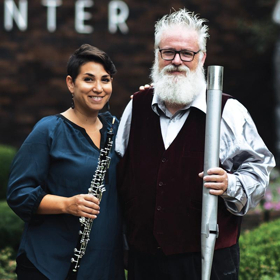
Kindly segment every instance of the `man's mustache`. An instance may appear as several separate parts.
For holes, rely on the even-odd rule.
[[[187,66],[183,65],[177,66],[172,65],[168,65],[164,67],[161,72],[163,73],[161,74],[167,74],[171,72],[180,72],[189,73],[190,71],[190,70]]]

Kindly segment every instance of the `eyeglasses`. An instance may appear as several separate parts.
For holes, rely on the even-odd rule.
[[[178,51],[171,49],[160,49],[159,47],[159,51],[163,60],[170,61],[174,60],[176,54],[179,54],[181,60],[185,62],[189,62],[193,61],[194,58],[196,54],[200,52],[202,50],[198,50],[197,52],[186,50],[182,50]]]

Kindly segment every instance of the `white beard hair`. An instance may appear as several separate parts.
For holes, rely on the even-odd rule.
[[[171,64],[166,66],[161,70],[159,70],[158,61],[156,58],[154,64],[152,68],[151,76],[154,88],[154,93],[163,101],[171,105],[187,105],[191,103],[195,98],[205,87],[206,82],[205,78],[204,69],[200,63],[195,71],[191,71],[187,66],[183,65],[177,67]],[[176,75],[168,74],[168,72],[176,70],[185,72],[185,75]]]

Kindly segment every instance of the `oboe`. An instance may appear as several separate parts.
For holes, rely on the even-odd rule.
[[[101,201],[103,192],[107,190],[103,184],[107,169],[109,168],[110,160],[109,154],[111,150],[113,143],[113,126],[115,119],[113,117],[112,123],[112,127],[107,134],[107,136],[104,147],[105,148],[101,149],[96,170],[91,181],[90,186],[88,190],[88,194],[91,194],[96,197]],[[77,245],[74,249],[74,255],[71,259],[71,263],[66,280],[75,280],[77,277],[77,273],[80,266],[80,262],[85,253],[87,245],[90,240],[90,234],[93,222],[93,219],[90,218],[80,217],[79,220],[81,224],[81,228],[79,232],[79,237]]]

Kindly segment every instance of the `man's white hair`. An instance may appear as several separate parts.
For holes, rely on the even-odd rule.
[[[202,52],[206,52],[206,48],[207,38],[209,38],[208,27],[205,23],[208,20],[199,18],[199,16],[191,12],[186,9],[181,9],[178,11],[176,11],[168,15],[163,16],[160,20],[156,22],[155,27],[155,50],[158,48],[160,43],[163,32],[175,26],[180,26],[188,28],[197,32],[198,36],[198,43],[200,48]]]

